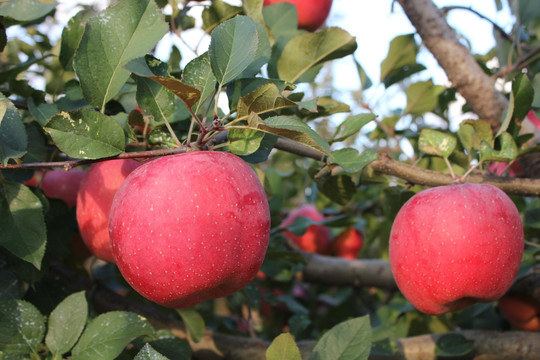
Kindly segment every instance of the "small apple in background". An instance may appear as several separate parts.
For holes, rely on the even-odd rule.
[[[349,227],[336,236],[331,245],[330,250],[331,254],[347,259],[356,259],[363,246],[363,237],[360,231],[353,227]]]
[[[108,218],[111,205],[115,194],[118,189],[127,176],[142,163],[132,159],[120,159],[100,162],[91,165],[82,181],[77,197],[77,201],[76,216],[82,238],[87,247],[96,257],[109,262],[114,262],[114,258],[108,232]]]
[[[109,217],[109,232],[116,264],[127,282],[143,296],[166,307],[177,308],[189,307],[206,300],[225,296],[242,289],[256,276],[265,256],[270,234],[270,211],[264,190],[254,171],[240,158],[229,153],[214,151],[198,151],[163,157],[141,165],[128,176],[115,195]]]
[[[326,254],[329,249],[331,236],[330,231],[326,226],[320,225],[310,225],[302,236],[296,236],[290,231],[284,231],[283,234],[296,244],[301,250],[313,253]],[[284,228],[292,224],[297,217],[305,217],[314,221],[320,221],[324,220],[324,216],[318,211],[316,207],[310,204],[306,204],[290,212],[288,216],[283,221],[279,227]]]
[[[531,331],[540,331],[540,302],[537,300],[529,296],[514,294],[507,294],[498,300],[498,305],[501,312],[511,325],[522,330]]]
[[[36,172],[34,176],[25,182],[25,185],[32,186],[40,186],[43,192],[48,197],[63,200],[70,207],[75,206],[80,183],[85,175],[86,171],[82,169],[72,169],[68,171],[62,169],[54,169],[43,172]]]
[[[333,0],[264,0],[263,6],[271,5],[280,2],[287,2],[296,6],[298,15],[298,27],[306,30],[312,32],[320,28],[324,23],[329,15]]]
[[[498,188],[485,184],[462,184],[432,188],[420,192],[407,201],[400,210],[393,224],[390,237],[389,248],[390,265],[398,287],[411,304],[424,313],[435,315],[460,310],[477,302],[490,302],[501,298],[510,287],[520,267],[524,245],[523,227],[519,212],[510,198]]]

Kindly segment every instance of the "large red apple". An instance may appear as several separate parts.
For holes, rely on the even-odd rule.
[[[127,176],[136,168],[142,164],[134,159],[120,159],[118,160],[112,160],[96,163],[90,167],[82,181],[77,197],[77,201],[76,216],[82,238],[87,247],[96,257],[109,262],[114,262],[114,258],[108,232],[108,218],[114,195]]]
[[[109,218],[109,233],[117,266],[124,277],[133,288],[148,299],[171,308],[188,307],[209,299],[225,296],[246,286],[256,275],[264,259],[269,239],[270,225],[269,207],[264,190],[255,173],[243,160],[229,153],[209,151],[205,152],[192,152],[165,157],[146,163],[135,170],[128,176],[115,195]]]
[[[532,297],[516,294],[507,294],[498,301],[499,308],[504,317],[514,326],[520,329],[530,331],[540,331],[540,302]]]
[[[81,182],[84,176],[86,171],[82,169],[72,169],[68,171],[61,169],[55,169],[44,172],[36,172],[32,178],[25,182],[26,185],[32,186],[36,186],[40,185],[42,190],[47,197],[62,200],[70,207],[75,206],[76,202],[77,194]]]
[[[310,225],[302,236],[296,236],[290,231],[285,231],[283,234],[296,244],[299,248],[307,252],[324,254],[328,252],[330,244],[330,230],[326,227],[322,225]],[[283,221],[279,227],[284,228],[292,224],[297,217],[305,217],[314,221],[320,221],[324,220],[324,216],[318,211],[316,207],[310,204],[307,204],[293,210]]]
[[[389,252],[391,268],[398,287],[411,304],[424,313],[435,315],[462,309],[477,302],[490,302],[501,298],[510,287],[519,269],[524,246],[524,235],[520,215],[514,204],[506,194],[494,186],[483,184],[461,184],[433,188],[422,191],[411,198],[400,210],[394,222],[390,235]]]
[[[298,17],[298,27],[310,31],[315,31],[323,25],[329,15],[333,0],[264,0],[263,6],[268,6],[280,2],[287,2],[296,6]]]
[[[333,241],[331,247],[331,253],[339,257],[347,259],[356,259],[362,247],[363,243],[363,239],[362,235],[360,231],[353,227],[348,227],[343,231],[339,234],[336,237]]]

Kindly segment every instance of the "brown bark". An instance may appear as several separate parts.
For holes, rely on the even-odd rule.
[[[509,106],[506,98],[494,88],[495,80],[484,73],[468,50],[460,42],[455,32],[448,24],[442,11],[430,0],[398,0],[405,13],[423,40],[424,44],[437,60],[439,64],[445,71],[450,82],[467,101],[473,110],[480,118],[489,122],[493,128],[497,128],[500,124],[503,112]]]

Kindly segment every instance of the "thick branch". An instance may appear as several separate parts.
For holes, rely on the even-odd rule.
[[[455,32],[448,24],[442,11],[433,4],[432,0],[398,0],[407,16],[422,38],[425,45],[434,56],[447,75],[450,82],[467,101],[473,110],[480,118],[489,122],[494,129],[499,126],[503,112],[508,107],[508,100],[494,88],[495,83],[494,79],[485,74],[470,53],[460,42]]]

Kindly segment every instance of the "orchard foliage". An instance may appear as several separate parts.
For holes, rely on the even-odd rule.
[[[534,0],[510,1],[517,22],[509,35],[495,29],[496,46],[490,53],[473,55],[483,74],[497,79],[497,89],[509,102],[497,124],[474,115],[467,101],[460,109],[463,121],[457,122],[449,109],[459,107],[459,88],[437,83],[418,57],[422,41],[416,34],[401,34],[391,41],[376,82],[360,66],[369,49],[358,49],[355,37],[341,27],[324,27],[313,33],[298,29],[296,7],[283,1],[263,8],[263,0],[224,1],[120,0],[100,12],[85,4],[69,20],[58,38],[49,31],[60,19],[59,4],[53,0],[6,0],[0,4],[0,359],[189,359],[192,355],[204,358],[204,337],[234,336],[235,341],[248,340],[248,334],[264,340],[266,359],[366,359],[370,354],[391,355],[398,351],[395,339],[449,331],[457,328],[511,330],[495,303],[475,305],[464,310],[435,317],[419,313],[392,287],[343,286],[303,281],[301,275],[312,257],[294,248],[283,234],[284,230],[300,237],[310,225],[328,226],[332,239],[352,226],[364,235],[359,259],[388,260],[388,238],[394,218],[404,202],[426,187],[471,179],[512,186],[512,197],[524,220],[526,249],[517,281],[526,280],[538,260],[537,251],[540,234],[539,180],[519,179],[511,176],[530,176],[531,165],[521,160],[540,151],[534,131],[540,105],[540,11]],[[103,263],[82,250],[74,209],[61,200],[48,196],[40,184],[27,185],[34,173],[55,168],[87,169],[90,164],[114,158],[146,159],[199,150],[229,151],[253,166],[268,196],[272,222],[270,245],[259,275],[244,289],[225,298],[211,300],[177,311],[158,307],[131,290],[113,263]],[[335,59],[354,60],[360,87],[348,97],[333,89],[341,85],[328,81]],[[197,36],[207,40],[207,49],[189,52],[172,45],[168,55],[159,59],[155,49],[166,34],[177,37]],[[458,335],[441,338],[437,354],[470,353],[475,344]],[[305,204],[314,204],[326,217],[319,222],[301,216],[285,228],[279,226],[288,213]],[[370,98],[373,86],[404,100],[402,105],[380,110],[371,107],[378,99]],[[147,308],[157,307],[167,320],[153,318]],[[181,336],[171,322],[182,322],[185,330]],[[297,340],[317,340],[305,349]]]

